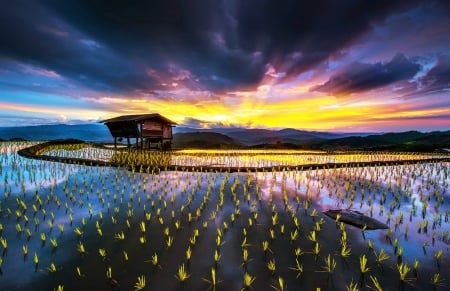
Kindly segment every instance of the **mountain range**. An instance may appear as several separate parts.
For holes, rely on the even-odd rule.
[[[396,133],[340,133],[298,130],[290,128],[275,130],[266,129],[228,128],[198,129],[180,126],[173,129],[174,136],[173,143],[173,148],[288,148],[334,150],[377,150],[422,151],[448,150],[450,146],[450,131],[423,132],[411,131]],[[113,139],[109,131],[105,125],[100,123],[69,125],[64,124],[18,127],[0,127],[0,140],[49,140],[73,138],[90,142],[111,143]]]

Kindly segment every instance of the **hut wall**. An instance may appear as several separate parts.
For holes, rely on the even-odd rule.
[[[162,138],[163,136],[163,123],[159,121],[151,120],[147,120],[143,123],[142,132],[142,136],[145,138]]]
[[[172,139],[172,129],[171,125],[165,124],[164,123],[163,130],[163,139]]]

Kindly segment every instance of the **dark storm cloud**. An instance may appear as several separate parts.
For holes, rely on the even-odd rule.
[[[421,69],[421,66],[412,62],[403,55],[398,53],[390,62],[386,63],[364,64],[366,63],[354,63],[344,69],[344,71],[333,76],[326,82],[313,88],[312,91],[326,92],[332,94],[348,94],[355,93],[378,88],[400,81],[412,79]]]
[[[431,91],[436,92],[434,91],[450,90],[450,55],[443,55],[438,58],[436,65],[428,71],[428,73],[420,80],[425,88],[424,87],[424,91]]]
[[[381,21],[391,14],[411,8],[419,1],[394,1],[390,0],[370,1],[353,0],[349,1],[320,0],[314,1],[239,0],[231,1],[199,0],[195,1],[175,0],[135,1],[78,0],[69,1],[44,0],[40,1],[8,1],[0,11],[0,37],[2,41],[0,56],[33,64],[56,72],[62,76],[75,80],[88,87],[106,92],[142,92],[164,88],[162,82],[172,81],[192,89],[218,91],[255,87],[265,74],[269,63],[288,77],[297,75],[324,61],[332,55],[372,28],[373,24]],[[393,68],[393,73],[388,76],[380,74],[378,80],[379,84],[400,78],[393,75],[397,73],[404,77],[408,75]],[[362,64],[354,67],[361,71],[379,71]],[[362,80],[360,86],[370,88],[371,82]],[[408,67],[409,71],[413,71],[415,67]]]

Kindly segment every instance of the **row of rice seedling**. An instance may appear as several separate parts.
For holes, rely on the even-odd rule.
[[[2,144],[0,154],[0,228],[2,287],[17,290],[35,288],[49,290],[103,289],[130,290],[190,289],[205,290],[262,290],[270,286],[276,290],[304,288],[308,290],[361,289],[383,290],[397,288],[439,289],[447,287],[448,267],[449,163],[421,163],[410,165],[315,170],[248,173],[219,173],[208,171],[163,171],[156,173],[131,167],[93,167],[24,159],[15,152],[24,145]],[[370,231],[346,225],[337,218],[334,222],[320,211],[337,207],[357,209],[388,224],[389,230]]]
[[[120,149],[116,150],[98,147],[93,147],[88,144],[79,143],[67,145],[61,144],[53,145],[42,149],[37,153],[58,157],[76,158],[86,160],[108,161],[115,164],[126,166],[150,166],[163,168],[169,166],[192,167],[202,166],[206,167],[251,168],[267,168],[279,166],[294,167],[305,165],[326,164],[349,163],[388,162],[418,160],[443,159],[449,158],[449,155],[432,153],[427,154],[421,153],[405,153],[393,152],[389,153],[379,152],[328,153],[315,151],[291,150],[200,150],[160,151],[144,151],[133,149]]]

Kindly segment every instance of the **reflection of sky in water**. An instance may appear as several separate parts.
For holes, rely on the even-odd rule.
[[[351,204],[348,197],[343,199],[343,203],[339,204],[340,200],[336,194],[339,190],[345,195],[344,183],[349,181],[354,190],[355,198],[351,208],[359,211],[374,218],[386,223],[390,214],[389,226],[393,232],[391,238],[393,242],[396,237],[404,251],[404,257],[411,266],[415,257],[423,264],[435,264],[434,254],[441,248],[448,255],[449,241],[448,237],[446,243],[442,241],[442,236],[450,231],[449,222],[444,221],[446,213],[450,211],[449,202],[450,202],[448,185],[450,181],[450,168],[448,164],[444,164],[439,173],[436,172],[437,168],[436,164],[415,164],[417,165],[397,166],[374,168],[349,168],[345,169],[296,172],[292,175],[279,172],[273,179],[272,174],[256,173],[260,186],[263,198],[267,201],[271,188],[274,196],[281,201],[283,194],[281,189],[285,189],[291,200],[294,193],[298,193],[302,200],[306,199],[308,192],[314,208],[322,211],[338,208],[348,208]],[[376,249],[384,248],[392,258],[396,257],[393,246],[388,243],[386,236],[386,230],[376,230],[374,231],[366,231],[366,240],[371,240],[376,243]],[[422,218],[422,208],[423,204],[420,199],[420,191],[423,197],[433,196],[436,191],[445,200],[437,211],[435,208],[436,202],[434,198],[427,202],[425,219]],[[390,204],[400,192],[400,204],[395,204],[390,212]],[[414,172],[416,176],[422,173],[430,173],[429,177],[418,178],[414,181],[412,177]],[[382,191],[386,191],[386,201],[383,206],[379,206]],[[440,217],[442,223],[433,230],[433,220]],[[410,222],[410,214],[413,207],[413,201],[416,206],[416,214],[412,216]],[[424,232],[424,220],[428,221],[427,233]],[[360,243],[367,244],[360,235]],[[403,222],[399,223],[401,212],[403,216]],[[362,201],[362,189],[364,189],[365,197]],[[358,230],[357,228],[350,226],[346,229]],[[426,255],[423,249],[423,244],[429,244],[425,247]],[[433,247],[433,232],[436,240]],[[420,223],[422,227],[419,234],[418,227]],[[368,183],[372,183],[372,189],[369,189]],[[369,206],[369,196],[372,202]],[[396,218],[398,222],[396,228],[395,224]],[[379,190],[375,185],[379,183]]]
[[[270,150],[272,151],[261,150],[185,150],[175,152],[172,156],[172,165],[187,166],[236,167],[263,167],[286,166],[292,166],[313,164],[359,162],[386,161],[390,161],[416,159],[427,159],[447,156],[425,154],[417,155],[380,153],[374,154],[327,154],[298,150]],[[113,155],[115,150],[86,147],[88,148],[73,150],[66,150],[62,149],[47,151],[45,155],[108,161]]]
[[[82,148],[84,149],[71,150],[67,150],[61,149],[45,152],[45,155],[51,156],[62,157],[74,158],[89,159],[94,160],[109,161],[114,153],[114,150],[107,149],[91,148]]]
[[[210,183],[215,198],[225,175],[229,177],[225,193],[225,204],[214,221],[209,220],[211,228],[220,228],[236,207],[230,200],[230,187],[237,178],[240,182],[237,190],[242,211],[250,209],[243,196],[243,185],[251,178],[250,186],[246,189],[255,197],[258,187],[263,201],[267,202],[272,191],[274,201],[279,212],[283,211],[283,196],[286,192],[289,205],[296,206],[295,195],[300,198],[300,203],[309,197],[312,209],[322,210],[350,206],[349,198],[353,190],[355,196],[352,208],[369,215],[372,209],[373,217],[385,223],[396,194],[401,193],[399,208],[393,207],[389,224],[393,231],[392,240],[397,237],[404,250],[404,258],[411,267],[415,257],[419,259],[423,268],[435,268],[434,254],[441,248],[444,252],[444,258],[448,257],[448,245],[439,239],[445,231],[449,231],[449,223],[444,221],[445,214],[450,208],[450,193],[448,187],[450,180],[450,164],[439,167],[434,164],[400,166],[281,172],[226,174],[187,172],[163,172],[158,175],[135,173],[122,169],[103,167],[87,167],[24,159],[20,157],[2,152],[0,156],[2,167],[0,178],[0,194],[3,212],[0,221],[5,228],[2,234],[10,243],[8,254],[3,263],[4,270],[8,270],[1,280],[14,281],[25,283],[48,275],[46,271],[34,273],[32,258],[34,251],[38,253],[41,262],[39,267],[44,270],[53,260],[58,266],[73,258],[77,239],[73,230],[77,227],[82,228],[81,219],[89,219],[89,203],[92,209],[93,221],[98,220],[100,211],[104,216],[104,222],[110,223],[114,207],[119,207],[121,197],[123,201],[120,215],[126,217],[127,204],[133,196],[132,207],[136,207],[136,215],[140,220],[137,198],[142,198],[141,203],[146,203],[148,197],[157,203],[155,208],[164,208],[159,202],[159,197],[170,205],[170,197],[175,196],[175,208],[185,204],[188,195],[196,195],[191,212],[198,206]],[[36,189],[45,206],[47,221],[53,211],[55,218],[52,233],[40,210],[37,215],[40,220],[40,228],[35,232],[31,209],[27,211],[30,221],[26,226],[21,219],[18,223],[32,230],[33,238],[28,242],[29,252],[27,261],[23,262],[21,247],[25,243],[25,234],[17,241],[16,236],[14,211],[17,207],[16,195],[29,205],[36,203],[33,199]],[[358,229],[348,225],[347,231],[356,234],[357,241],[352,241],[353,245],[359,244],[366,245],[369,239],[373,241],[378,252],[383,247],[395,262],[394,248],[386,241],[386,230],[366,231],[366,242]],[[426,218],[429,222],[427,234],[417,231],[418,224],[423,222],[421,197],[432,197],[428,203]],[[50,253],[50,238],[59,237],[58,223],[66,226],[56,257]],[[442,223],[436,227],[436,245],[432,246],[433,224],[433,215],[442,215]],[[436,191],[444,200],[440,208],[436,210],[433,196]],[[60,209],[56,206],[50,192],[50,186],[54,187],[54,194],[61,202]],[[47,234],[47,245],[42,248],[39,233]],[[402,212],[404,216],[402,222],[395,231],[395,220]],[[386,200],[381,215],[380,196],[385,190]],[[414,198],[418,213],[409,220]],[[3,200],[5,188],[11,188],[10,198]],[[13,211],[11,218],[7,218],[4,211],[9,208]],[[22,180],[27,192],[26,197],[21,194]],[[429,244],[424,255],[422,246],[426,240]],[[404,239],[406,226],[409,226],[408,239]],[[270,224],[270,213],[268,217],[261,217],[259,223],[266,219]],[[233,239],[230,232],[225,239],[231,243]],[[69,221],[69,213],[73,214],[73,227]],[[69,200],[71,193],[75,199],[75,203]],[[111,211],[107,215],[107,203]],[[233,259],[223,257],[224,262]],[[4,183],[7,174],[8,186]],[[69,208],[66,214],[65,201]],[[373,200],[369,206],[369,196]],[[363,191],[366,198],[361,198]],[[206,220],[211,213],[206,213]]]

